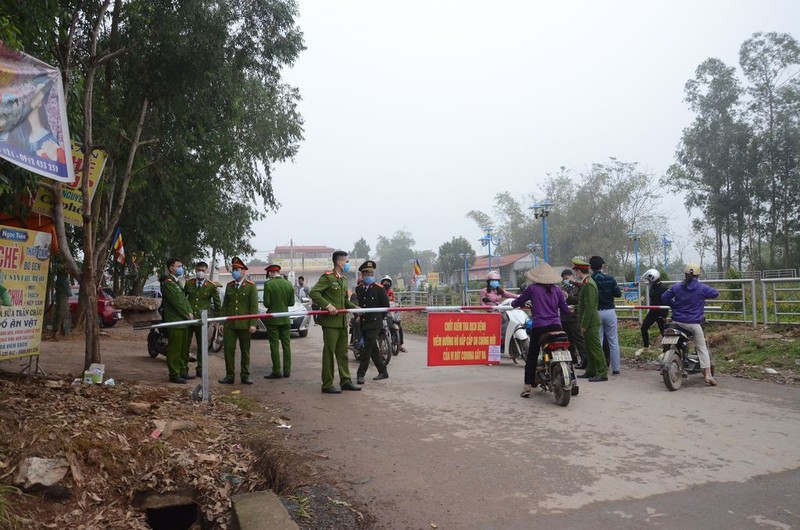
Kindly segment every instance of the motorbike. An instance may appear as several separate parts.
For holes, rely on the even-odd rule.
[[[579,394],[579,388],[576,382],[571,353],[569,349],[570,345],[566,332],[560,331],[554,331],[544,334],[540,341],[541,350],[538,357],[534,378],[534,387],[540,387],[544,390],[553,392],[557,404],[563,407],[568,405],[572,396]]]
[[[385,318],[388,325],[392,343],[392,355],[398,355],[401,350],[401,339],[402,335],[401,316],[400,312],[388,312]],[[392,303],[392,307],[397,304]]]
[[[530,342],[530,338],[528,332],[532,323],[526,312],[521,309],[511,307],[511,299],[506,299],[498,305],[501,307],[507,307],[508,309],[503,310],[503,318],[507,320],[507,324],[503,344],[504,350],[509,356],[516,365],[517,359],[521,358],[523,362],[527,362],[527,356]]]
[[[665,328],[662,340],[662,348],[663,352],[660,358],[660,369],[665,386],[671,391],[676,391],[682,386],[682,382],[692,374],[703,373],[697,353],[690,354],[689,344],[693,336],[690,330],[681,327],[674,323],[669,323]],[[711,358],[711,372],[714,376],[714,362]]]
[[[383,359],[385,364],[388,365],[397,348],[399,349],[399,345],[394,341],[389,321],[391,314],[387,314],[382,320],[382,326],[378,336],[378,350]],[[353,352],[355,360],[361,360],[363,355],[364,339],[360,332],[360,324],[355,317],[350,320],[350,342],[349,347]]]
[[[168,337],[165,328],[154,328],[150,330],[147,338],[148,354],[151,358],[155,358],[159,355],[166,355],[166,349],[168,342]],[[209,352],[218,352],[222,349],[224,336],[222,323],[218,322],[209,322],[208,329]],[[161,323],[161,321],[153,321],[152,325]]]

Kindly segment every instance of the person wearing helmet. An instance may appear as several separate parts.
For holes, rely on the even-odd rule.
[[[490,271],[486,277],[486,287],[481,291],[480,295],[481,305],[491,307],[499,305],[505,298],[518,298],[513,294],[502,289],[501,277],[498,271]],[[507,329],[508,319],[507,315],[503,312],[501,323],[501,333],[500,338],[501,350],[504,349],[504,341],[502,340],[505,335]]]
[[[649,309],[644,318],[640,328],[643,342],[643,350],[648,350],[650,345],[649,336],[649,330],[653,323],[657,324],[661,336],[663,336],[665,327],[665,320],[669,312],[669,309]],[[661,282],[660,273],[655,269],[649,269],[642,275],[641,280],[646,286],[649,286],[649,305],[654,306],[663,306],[662,296],[667,289],[665,285]],[[641,349],[636,353],[641,353]]]
[[[691,332],[695,343],[701,367],[704,373],[706,384],[716,386],[717,384],[711,373],[710,354],[706,344],[702,325],[705,321],[704,310],[706,299],[713,299],[719,296],[718,291],[699,281],[701,266],[695,263],[688,263],[684,270],[684,280],[666,290],[662,296],[662,302],[671,307],[673,314],[673,323]]]
[[[395,305],[395,294],[391,287],[392,287],[392,279],[388,274],[381,278],[381,283],[386,291],[388,297],[392,305]],[[398,327],[399,352],[406,352],[404,345],[404,338],[402,326],[399,320],[397,321]]]

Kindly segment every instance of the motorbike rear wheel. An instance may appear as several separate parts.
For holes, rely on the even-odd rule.
[[[671,391],[676,391],[682,386],[683,378],[683,363],[680,355],[678,351],[674,349],[670,349],[668,352],[664,353],[665,359],[665,364],[662,368],[662,375],[665,386]]]
[[[391,349],[394,356],[398,355],[400,351],[399,338],[399,334],[397,330],[392,329],[390,333],[391,333],[391,342],[392,346]]]
[[[148,355],[152,358],[156,358],[159,354],[158,347],[158,338],[159,340],[158,332],[153,328],[148,335],[147,340],[148,351]]]
[[[560,406],[564,407],[569,404],[571,397],[571,390],[566,390],[564,383],[565,377],[566,375],[564,367],[561,363],[558,363],[553,365],[551,372],[553,390],[556,403]]]

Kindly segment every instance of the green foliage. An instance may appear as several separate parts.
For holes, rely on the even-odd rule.
[[[455,278],[456,283],[463,283],[464,258],[460,255],[468,253],[467,262],[470,267],[475,261],[475,252],[467,239],[461,236],[451,238],[451,241],[443,243],[439,248],[437,266],[439,272],[447,277],[453,275],[456,271],[460,271],[460,278]]]
[[[365,259],[370,257],[370,247],[367,243],[363,237],[354,243],[353,250],[349,253],[350,257],[356,257],[361,259]]]
[[[396,277],[404,272],[404,265],[407,270],[412,265],[413,261],[417,257],[413,248],[415,241],[410,233],[399,229],[390,239],[384,236],[379,236],[376,248],[377,257],[380,267],[381,274]]]

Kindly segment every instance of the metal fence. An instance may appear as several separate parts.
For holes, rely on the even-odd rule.
[[[762,315],[764,325],[775,324],[788,324],[795,325],[800,324],[800,278],[766,278],[761,280],[762,288]]]
[[[710,322],[736,323],[752,325],[800,325],[800,277],[779,277],[792,268],[784,271],[763,271],[763,278],[721,279],[704,279],[703,282],[717,289],[720,294],[719,298],[706,301],[707,305],[718,309],[706,309],[706,316]],[[481,305],[480,290],[467,290],[465,298],[465,291],[415,291],[401,291],[396,293],[398,302],[405,306],[436,306]],[[642,311],[621,307],[618,311],[621,319],[641,319]],[[645,286],[637,285],[641,290],[640,299],[645,300]],[[761,292],[759,298],[757,284],[760,284]],[[665,281],[666,286],[678,283]],[[509,289],[510,292],[518,293],[518,289]],[[768,273],[776,277],[767,277]]]

